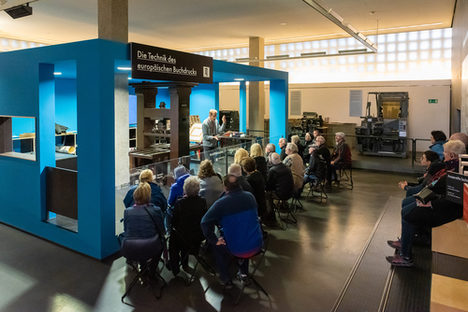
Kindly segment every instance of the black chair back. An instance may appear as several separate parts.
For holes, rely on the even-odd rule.
[[[144,239],[134,239],[132,238],[124,239],[121,246],[121,254],[129,260],[134,261],[140,261],[138,262],[146,261],[152,258],[159,258],[163,251],[163,243],[158,233],[155,236],[150,238]]]

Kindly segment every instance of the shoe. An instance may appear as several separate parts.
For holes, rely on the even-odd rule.
[[[401,248],[402,248],[400,239],[399,239],[395,241],[389,240],[388,239],[387,244],[391,247],[397,250],[401,250]]]
[[[251,281],[248,275],[246,274],[244,274],[240,272],[238,272],[237,275],[237,279],[243,284],[247,286],[248,285],[252,282]]]
[[[232,281],[230,280],[229,280],[225,282],[221,281],[220,283],[223,288],[223,289],[230,290],[232,289],[234,285]]]
[[[414,264],[413,260],[410,258],[401,256],[397,254],[398,255],[392,256],[387,256],[386,259],[392,266],[403,267],[412,267]]]

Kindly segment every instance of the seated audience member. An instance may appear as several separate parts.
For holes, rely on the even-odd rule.
[[[314,129],[316,130],[313,130],[313,133],[312,144],[315,144],[316,142],[316,138],[321,135],[319,130],[318,129]]]
[[[293,194],[294,188],[294,182],[293,177],[291,171],[281,160],[280,155],[276,153],[272,153],[270,156],[270,161],[272,165],[268,172],[266,184],[266,190],[267,210],[266,215],[264,219],[264,223],[272,225],[276,223],[275,213],[273,209],[273,200],[276,199],[285,200],[291,198]]]
[[[248,151],[242,148],[238,148],[234,155],[234,164],[240,164],[241,160],[244,158],[249,157],[249,155]]]
[[[180,272],[180,264],[186,271],[188,268],[188,257],[189,253],[197,255],[200,245],[204,238],[200,225],[201,219],[207,211],[207,205],[205,199],[199,196],[200,184],[197,177],[193,176],[186,178],[183,187],[185,196],[176,201],[173,213],[171,225],[171,233],[169,242],[170,268],[175,276]],[[209,160],[204,160],[208,162]]]
[[[170,230],[171,224],[172,214],[175,202],[183,196],[183,186],[185,181],[190,175],[189,171],[184,165],[180,165],[174,169],[174,176],[175,182],[171,185],[169,194],[168,199],[168,208],[166,212],[165,221],[166,229]]]
[[[265,181],[261,173],[256,169],[256,165],[255,160],[250,157],[244,158],[241,162],[242,169],[246,172],[247,176],[247,181],[253,189],[253,194],[256,200],[258,208],[258,216],[263,217],[266,210],[265,187]]]
[[[315,181],[313,182],[324,180],[326,179],[326,173],[330,163],[331,156],[329,151],[325,144],[325,138],[322,136],[318,136],[316,139],[316,146],[312,145],[309,146],[310,159],[309,164],[305,171],[304,178],[304,184],[305,184],[311,181]]]
[[[297,148],[297,152],[298,156],[303,157],[304,150],[304,146],[301,144],[300,139],[298,135],[293,135],[291,138],[291,143],[293,143],[295,144]]]
[[[161,235],[163,240],[165,231],[163,224],[163,216],[160,208],[151,203],[151,186],[146,182],[141,182],[133,192],[133,196],[135,204],[132,206],[125,209],[123,221],[124,225],[124,232],[121,236],[121,239],[144,239],[153,237],[157,234]]]
[[[424,175],[418,178],[418,183],[409,184],[406,180],[398,182],[401,189],[406,191],[406,197],[412,196],[414,194],[418,193],[423,187],[427,185],[427,183],[435,173],[446,166],[440,160],[439,155],[435,152],[431,150],[426,150],[422,155],[420,161],[421,165],[426,168]]]
[[[145,169],[140,173],[139,178],[140,183],[146,182],[150,185],[151,189],[151,203],[158,207],[165,213],[167,206],[167,201],[159,186],[154,181],[153,183],[154,178],[153,173],[150,169]],[[139,185],[133,185],[127,193],[123,201],[126,208],[133,206],[134,202],[133,196],[134,192]]]
[[[447,142],[447,138],[444,132],[436,130],[435,130],[431,132],[431,146],[429,146],[430,149],[438,154],[441,160],[443,161],[444,157],[443,151],[444,151],[443,145]]]
[[[228,169],[228,174],[231,175],[238,177],[238,182],[242,190],[252,193],[254,192],[251,186],[246,179],[242,172],[242,168],[240,164],[232,164]]]
[[[310,132],[308,132],[306,133],[304,138],[305,142],[304,146],[307,147],[312,144],[313,144],[313,140],[312,136]]]
[[[261,145],[257,143],[253,144],[250,149],[250,157],[253,158],[256,164],[256,170],[258,170],[261,174],[264,180],[265,181],[266,181],[267,171],[267,163],[263,153]]]
[[[302,189],[304,180],[304,166],[302,158],[298,154],[297,146],[293,143],[288,143],[286,149],[286,153],[288,156],[284,159],[283,163],[288,167],[289,167],[293,176],[294,184],[294,190],[295,194],[299,194]]]
[[[284,138],[280,138],[278,143],[281,150],[280,155],[281,161],[283,161],[286,157],[287,156],[285,151],[287,143],[286,139]]]
[[[224,179],[225,192],[223,196],[214,203],[203,217],[201,223],[202,230],[209,244],[213,246],[214,253],[222,284],[227,288],[231,288],[233,284],[230,278],[229,271],[229,265],[232,261],[232,257],[248,258],[258,253],[263,245],[261,229],[258,219],[256,202],[253,195],[241,189],[237,177],[228,174]],[[239,262],[239,268],[238,277],[243,278],[247,276],[248,272],[248,260],[243,260]],[[215,229],[217,226],[220,231],[220,236],[216,236]]]
[[[408,186],[406,180],[399,183],[400,188],[406,189],[406,197],[402,201],[402,207],[401,214],[403,218],[408,213],[417,206],[416,199],[413,195],[418,193],[425,187],[434,181],[439,179],[441,175],[445,174],[446,170],[446,164],[440,161],[438,154],[430,150],[424,152],[421,158],[421,164],[428,168],[421,180],[420,183],[414,186]],[[437,188],[439,189],[435,190],[441,194],[445,194],[445,189]]]
[[[303,154],[302,156],[305,164],[309,163],[310,159],[309,147],[313,144],[313,140],[311,134],[308,132],[306,132],[304,140],[305,140]]]
[[[462,216],[462,206],[454,204],[446,199],[446,171],[452,171],[458,168],[458,155],[465,152],[465,145],[459,140],[455,140],[444,143],[444,158],[446,166],[446,170],[442,170],[429,185],[434,194],[431,200],[425,204],[418,200],[416,206],[407,213],[402,216],[402,220],[401,239],[396,241],[387,241],[388,245],[398,250],[398,253],[394,256],[386,257],[387,261],[396,266],[400,266],[409,267],[414,265],[411,254],[414,235],[418,228],[435,227],[454,220]]]
[[[276,148],[274,144],[270,143],[268,143],[265,148],[265,156],[267,164],[267,173],[271,165],[271,164],[269,159],[269,155],[270,157],[271,153],[275,152]]]
[[[178,198],[183,196],[183,187],[186,177],[187,179],[190,175],[190,171],[185,167],[186,166],[180,165],[174,169],[174,177],[175,183],[171,185],[171,186],[168,199],[168,204],[169,206],[173,206]]]
[[[450,136],[449,140],[459,140],[463,142],[465,144],[466,148],[466,152],[468,155],[468,135],[464,133],[458,132],[459,133],[455,133]]]
[[[207,207],[210,207],[220,196],[224,190],[222,180],[219,175],[216,174],[213,168],[212,164],[210,160],[205,160],[200,163],[198,177],[200,180],[200,190],[199,195],[206,200]]]
[[[338,177],[336,171],[337,170],[345,168],[350,168],[352,164],[351,153],[350,147],[345,142],[345,134],[342,132],[337,132],[335,135],[335,139],[336,145],[333,151],[331,158],[330,169],[328,175],[329,179],[328,180],[328,185],[331,185],[331,181],[339,182]]]
[[[270,154],[276,151],[276,146],[274,144],[270,143],[268,143],[265,148],[265,158],[268,160]]]

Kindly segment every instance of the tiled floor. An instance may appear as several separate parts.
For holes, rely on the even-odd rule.
[[[210,276],[202,274],[190,287],[186,287],[182,278],[171,278],[170,272],[164,271],[163,276],[169,281],[162,298],[157,302],[146,288],[135,288],[130,298],[136,304],[136,308],[121,304],[120,298],[132,273],[128,273],[123,258],[100,262],[29,235],[4,225],[0,225],[0,284],[0,311],[181,311],[330,311],[339,295],[349,273],[368,238],[389,196],[404,196],[396,185],[402,176],[390,174],[357,171],[353,172],[355,182],[354,190],[336,190],[331,193],[327,203],[322,204],[302,199],[306,211],[298,213],[298,223],[285,230],[270,230],[271,238],[266,258],[258,273],[258,279],[270,294],[270,300],[251,289],[241,299],[240,304],[234,307],[232,296],[236,294],[236,289],[225,293]],[[204,294],[204,289],[209,285],[210,289]]]

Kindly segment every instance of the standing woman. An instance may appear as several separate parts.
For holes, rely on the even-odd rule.
[[[254,159],[256,164],[256,170],[258,170],[261,174],[264,180],[265,181],[266,181],[267,175],[267,163],[265,158],[263,152],[261,145],[257,143],[256,143],[251,146],[250,151],[250,157]]]

